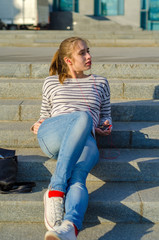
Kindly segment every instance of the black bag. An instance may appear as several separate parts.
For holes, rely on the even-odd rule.
[[[18,169],[18,163],[17,156],[15,156],[15,150],[11,150],[5,149],[0,148],[0,193],[22,193],[31,192],[33,186],[34,188],[35,184],[34,182],[16,182],[17,173]]]

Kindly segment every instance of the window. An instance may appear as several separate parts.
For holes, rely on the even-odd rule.
[[[119,15],[123,15],[124,13],[124,0],[95,0],[94,5],[95,3],[95,15],[98,16],[108,16]]]
[[[79,10],[78,4],[79,6],[78,1],[79,0],[60,0],[59,3],[59,7],[60,9],[58,10],[63,11],[73,11],[78,12]]]
[[[140,21],[140,25],[143,29],[148,30],[159,30],[159,0],[141,0],[141,8]]]

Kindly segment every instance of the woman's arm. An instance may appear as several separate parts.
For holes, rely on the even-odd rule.
[[[108,81],[106,80],[103,90],[103,92],[101,102],[100,120],[100,121],[99,125],[103,125],[105,121],[107,121],[108,120],[110,125],[111,124],[112,124],[111,112],[110,99],[110,89]]]
[[[100,134],[101,135],[109,135],[111,133],[112,129],[112,121],[111,114],[110,97],[110,88],[107,80],[106,79],[105,84],[103,90],[101,102],[101,106],[100,117],[99,124],[100,125],[96,128],[96,133]],[[103,126],[107,126],[108,127],[104,130],[102,130],[99,126]]]
[[[48,118],[51,117],[51,105],[48,95],[46,91],[45,83],[44,82],[43,89],[43,95],[41,107],[40,113],[40,117],[38,121],[34,123],[32,127],[31,126],[31,131],[35,134],[37,134],[39,128],[43,121]]]

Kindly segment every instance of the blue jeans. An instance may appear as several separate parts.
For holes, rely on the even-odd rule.
[[[64,219],[73,222],[79,230],[82,226],[82,222],[88,205],[88,192],[86,186],[86,179],[89,172],[94,167],[97,162],[99,158],[99,152],[94,138],[91,133],[93,124],[92,117],[86,112],[82,112],[78,111],[73,113],[65,114],[61,115],[47,119],[42,123],[38,131],[38,138],[39,144],[42,150],[48,157],[57,159],[57,163],[56,168],[51,180],[49,187],[51,189],[58,190],[64,192],[66,196],[65,201],[65,215]]]

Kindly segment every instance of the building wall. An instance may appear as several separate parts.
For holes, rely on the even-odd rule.
[[[111,19],[118,22],[119,24],[126,25],[131,25],[136,27],[140,27],[140,0],[125,0],[124,3],[124,15],[112,16],[109,18]],[[79,0],[79,13],[85,15],[94,15],[94,0]]]
[[[79,0],[79,13],[85,15],[94,15],[94,0]]]
[[[125,12],[124,17],[127,22],[135,26],[140,26],[140,0],[125,0]]]
[[[113,16],[107,17],[115,21],[119,23],[119,24],[126,25],[131,25],[135,27],[140,27],[140,0],[124,0],[124,15]],[[79,2],[79,13],[83,15],[94,15],[94,1],[96,0],[78,0]],[[50,11],[51,9],[51,4],[55,9],[55,5],[58,5],[59,0],[48,0],[50,7]]]

